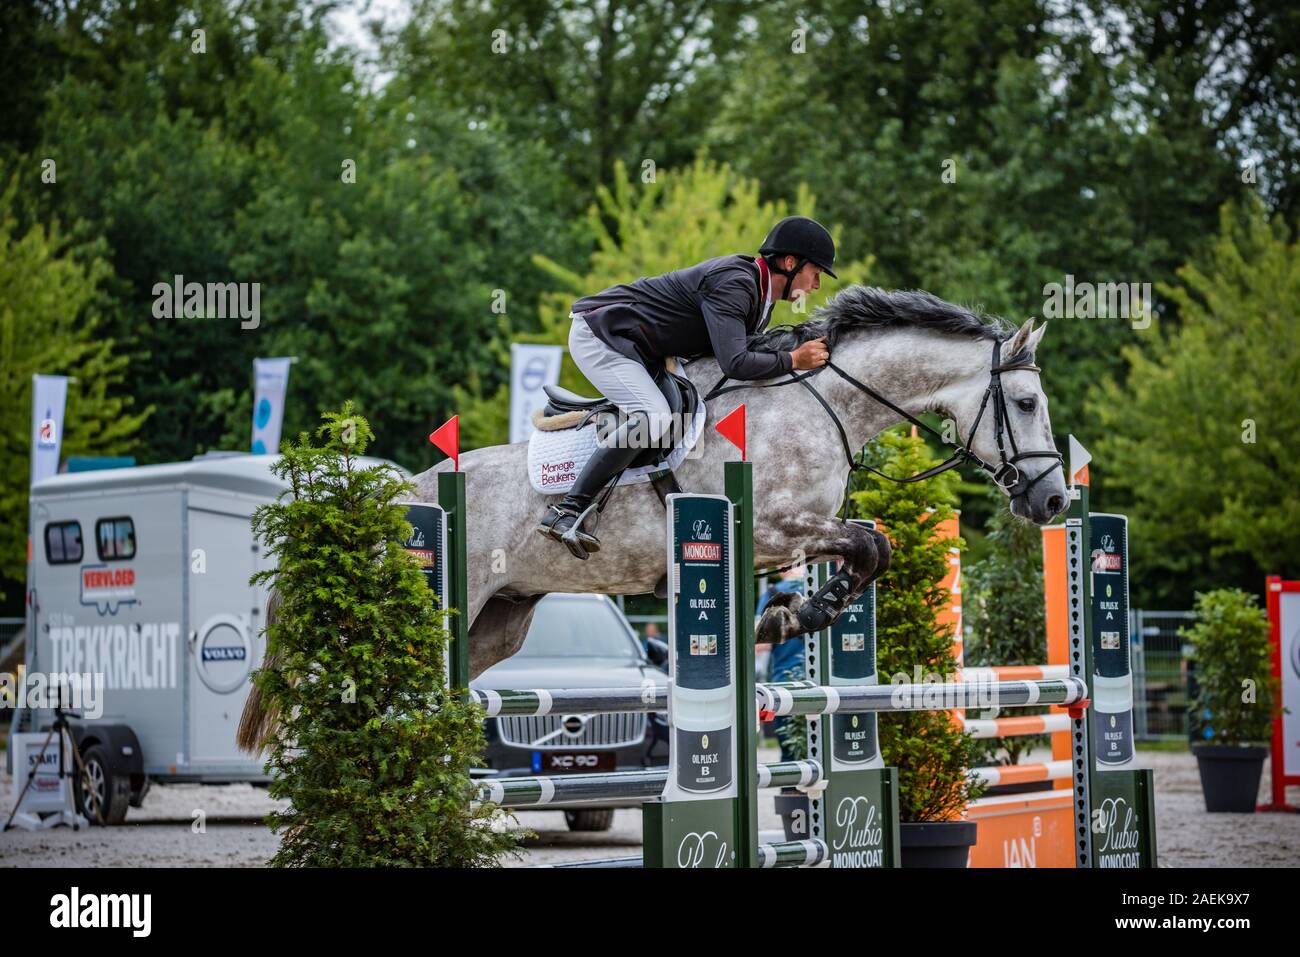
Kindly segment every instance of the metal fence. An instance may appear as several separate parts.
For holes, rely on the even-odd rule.
[[[0,657],[3,657],[11,642],[25,626],[25,618],[0,617]]]
[[[1178,632],[1196,617],[1192,611],[1157,611],[1133,609],[1131,613],[1131,641],[1135,704],[1134,733],[1137,740],[1188,740],[1188,651]]]

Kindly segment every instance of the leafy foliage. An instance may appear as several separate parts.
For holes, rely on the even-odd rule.
[[[575,242],[554,211],[569,201],[554,178],[552,152],[537,142],[516,143],[487,122],[470,125],[462,108],[406,77],[369,89],[355,51],[330,42],[323,3],[257,3],[244,11],[206,0],[197,12],[185,4],[108,5],[94,35],[83,21],[68,22],[61,41],[78,52],[47,96],[36,145],[18,160],[24,188],[37,198],[39,215],[80,222],[108,242],[104,254],[114,272],[104,330],[152,374],[132,382],[131,395],[158,408],[145,461],[172,461],[212,448],[247,448],[251,415],[251,361],[255,356],[296,355],[286,410],[286,434],[310,427],[320,410],[351,397],[374,409],[384,439],[376,451],[414,467],[435,459],[424,437],[452,408],[451,384],[485,376],[493,386],[506,375],[483,345],[501,331],[493,304],[504,301],[512,315],[529,316],[543,280],[528,261],[542,235],[562,259]],[[255,328],[217,317],[161,319],[153,317],[155,283],[185,281],[258,283],[261,315]],[[57,162],[57,189],[38,183],[39,160],[48,156]],[[207,51],[193,52],[190,31],[201,23]]]
[[[1294,546],[1296,526],[1300,524],[1300,460],[1293,452],[1300,431],[1300,409],[1295,400],[1295,383],[1300,380],[1300,349],[1295,332],[1295,308],[1300,299],[1300,248],[1283,222],[1270,220],[1258,200],[1241,207],[1224,207],[1219,235],[1205,258],[1178,271],[1183,284],[1164,290],[1178,305],[1183,322],[1175,329],[1152,328],[1158,338],[1148,349],[1128,348],[1123,354],[1129,370],[1124,385],[1109,380],[1088,409],[1099,425],[1098,460],[1122,465],[1097,470],[1109,508],[1131,504],[1135,568],[1142,568],[1142,601],[1184,602],[1198,582],[1224,582],[1255,589],[1265,573],[1300,574]]]
[[[1179,632],[1190,643],[1196,668],[1197,692],[1190,709],[1192,724],[1202,729],[1203,737],[1211,744],[1242,745],[1266,744],[1269,740],[1277,691],[1277,679],[1272,675],[1269,621],[1258,607],[1256,596],[1234,589],[1220,589],[1197,595],[1195,623]]]
[[[268,626],[268,653],[280,666],[259,671],[255,680],[280,720],[269,744],[270,795],[290,799],[290,810],[272,813],[267,822],[283,839],[272,864],[280,866],[392,866],[485,867],[514,847],[515,836],[490,828],[493,805],[475,805],[469,772],[484,745],[481,709],[466,702],[463,689],[443,689],[448,634],[418,565],[400,546],[411,532],[399,502],[411,489],[389,466],[367,466],[359,460],[373,437],[369,424],[346,403],[341,411],[326,413],[315,444],[304,433],[272,468],[291,486],[278,502],[258,508],[253,526],[279,564],[254,580],[273,583],[281,601]]]
[[[120,354],[113,339],[103,334],[105,324],[103,284],[110,271],[102,256],[102,244],[78,244],[63,234],[57,221],[48,228],[37,223],[18,235],[15,179],[0,194],[0,396],[0,459],[6,466],[0,473],[0,579],[21,580],[25,571],[31,441],[32,375],[70,375],[63,454],[120,454],[136,448],[137,433],[153,409],[135,410],[131,399],[114,393],[129,374],[128,358]]]
[[[733,78],[730,62],[745,54],[738,43],[739,19],[749,4],[714,0],[638,0],[632,3],[589,3],[578,0],[492,0],[414,0],[411,19],[394,32],[387,46],[388,62],[402,74],[425,78],[456,102],[469,105],[476,120],[500,119],[512,140],[554,143],[558,156],[551,175],[563,181],[575,197],[589,198],[595,185],[611,183],[617,161],[640,169],[647,159],[662,169],[686,165],[693,157],[716,102]]]

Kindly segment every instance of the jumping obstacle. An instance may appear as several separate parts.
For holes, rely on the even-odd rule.
[[[1091,695],[1093,642],[1084,638],[1092,621],[1084,559],[1089,546],[1086,499],[1077,489],[1071,511],[1069,588],[1073,596],[1072,663],[1064,677],[879,686],[875,670],[874,585],[823,632],[806,637],[809,682],[760,685],[753,680],[752,465],[737,461],[726,465],[726,496],[676,495],[668,497],[670,687],[472,692],[488,714],[531,715],[581,711],[669,711],[671,761],[666,769],[494,780],[481,784],[479,799],[515,808],[645,797],[643,866],[656,867],[766,867],[785,866],[890,867],[899,865],[897,776],[882,764],[875,733],[879,712],[1048,704],[1075,706],[1069,720],[1077,754],[1068,765],[1079,866],[1152,867],[1155,858],[1151,772],[1101,771],[1102,756],[1116,750],[1114,717],[1093,736],[1083,704]],[[463,595],[465,544],[463,474],[444,473],[453,510],[424,505],[441,513],[428,523],[438,555],[426,559],[432,586],[450,602]],[[757,832],[757,791],[774,785],[806,789],[812,801],[809,839],[760,845]],[[757,760],[757,709],[805,716],[809,721],[809,761],[760,765]],[[449,622],[458,647],[449,654],[449,681],[467,670],[467,635],[460,615]],[[590,862],[590,866],[632,866],[628,860]]]
[[[989,794],[968,804],[965,819],[978,822],[976,842],[967,861],[971,867],[1074,867],[1072,783],[1068,771],[1070,719],[1064,708],[1051,714],[977,719],[968,717],[961,711],[953,711],[954,720],[976,739],[994,739],[1051,734],[1053,761],[1048,763],[975,768],[972,773],[989,788],[1016,786],[1015,793]],[[952,598],[940,614],[940,623],[950,628],[953,638],[953,651],[961,680],[1037,680],[1067,677],[1064,594],[1065,563],[1046,575],[1048,620],[1062,626],[1049,643],[1048,665],[963,667],[961,552],[954,546],[948,555],[949,570],[941,586]],[[938,536],[956,538],[961,531],[956,516],[938,527]],[[1053,610],[1053,588],[1060,584],[1060,608]],[[1044,530],[1046,539],[1065,530],[1063,525]]]
[[[963,668],[962,679],[1063,677],[1069,673],[1072,639],[1071,617],[1082,604],[1090,614],[1093,657],[1104,663],[1093,711],[1105,714],[1107,743],[1098,749],[1104,768],[1132,766],[1132,686],[1129,663],[1127,523],[1123,516],[1088,514],[1083,503],[1070,515],[1076,523],[1043,528],[1044,578],[1048,665]],[[1066,771],[1072,756],[1072,720],[1063,710],[1045,715],[989,719],[958,718],[976,738],[999,738],[1050,734],[1052,762],[974,769],[978,777],[992,787],[1052,781],[1052,789],[984,796],[969,805],[966,819],[979,821],[977,842],[970,854],[971,867],[1074,867],[1079,863],[1073,838],[1075,812],[1070,775]],[[1070,548],[1086,539],[1087,581],[1106,592],[1072,604]],[[962,666],[960,558],[954,553],[952,574],[946,583],[953,597],[950,619],[954,626],[954,653]],[[1071,496],[1085,496],[1089,479],[1086,467],[1071,470]],[[1071,437],[1071,451],[1087,454]]]
[[[829,650],[823,637],[809,636],[806,648],[809,681],[759,688],[761,707],[777,714],[838,714],[859,711],[857,704],[874,702],[857,733],[861,760],[878,765],[876,711],[901,709],[878,705],[894,693],[928,696],[933,708],[977,708],[978,687],[998,687],[997,707],[1055,704],[1071,710],[1045,715],[972,720],[954,715],[974,737],[986,738],[1052,733],[1054,759],[1048,763],[972,769],[975,777],[990,786],[1053,781],[1054,790],[981,798],[967,807],[967,819],[978,821],[977,842],[970,856],[970,866],[1155,867],[1154,789],[1151,771],[1132,770],[1132,687],[1128,653],[1127,524],[1122,516],[1096,515],[1088,512],[1086,469],[1071,469],[1071,505],[1065,524],[1044,529],[1045,575],[1051,660],[1048,665],[965,668],[958,683],[885,687],[866,693],[849,685],[867,680],[876,685],[874,585],[831,626],[831,648],[858,648],[847,668],[833,663],[829,683],[820,675]],[[810,571],[804,593],[814,593],[836,569],[826,564]],[[955,554],[948,588],[960,596],[959,559]],[[960,602],[955,600],[949,622],[960,637]],[[1082,696],[1090,699],[1087,711],[1074,706]],[[1071,436],[1071,450],[1086,454]],[[833,685],[818,691],[816,682]]]

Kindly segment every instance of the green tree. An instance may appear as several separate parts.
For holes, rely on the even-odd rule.
[[[1300,10],[1288,4],[1170,4],[1155,0],[1089,0],[1075,4],[1070,16],[1081,23],[1089,12],[1096,30],[1103,31],[1114,82],[1142,103],[1143,113],[1179,127],[1168,139],[1175,140],[1194,130],[1207,148],[1225,147],[1241,162],[1243,177],[1258,184],[1271,210],[1292,222],[1300,215],[1300,142],[1295,133],[1300,115],[1300,28]],[[1146,186],[1146,177],[1135,178],[1135,186]]]
[[[1296,575],[1295,529],[1300,521],[1300,461],[1293,452],[1300,422],[1294,384],[1300,380],[1300,351],[1296,336],[1296,312],[1300,302],[1300,247],[1281,218],[1271,221],[1257,199],[1242,207],[1224,206],[1218,238],[1206,254],[1179,271],[1181,285],[1163,290],[1178,306],[1182,324],[1170,331],[1153,326],[1150,347],[1123,351],[1128,368],[1124,384],[1109,380],[1088,409],[1096,421],[1097,483],[1109,508],[1129,507],[1132,513],[1136,603],[1189,602],[1193,591],[1225,583],[1256,590],[1264,574]]]
[[[883,683],[901,674],[908,684],[916,682],[916,668],[925,676],[952,676],[956,668],[951,630],[937,622],[939,613],[951,600],[942,584],[948,569],[949,549],[961,546],[961,539],[940,537],[938,526],[954,517],[956,475],[949,471],[921,483],[901,484],[879,480],[878,487],[851,494],[854,514],[875,519],[890,538],[892,549],[891,567],[877,582],[877,667]],[[879,741],[885,765],[899,768],[901,820],[912,822],[953,820],[961,817],[967,804],[983,789],[968,771],[979,763],[980,749],[975,741],[956,727],[948,711],[883,713],[879,723]],[[888,473],[903,478],[937,464],[922,440],[892,429],[873,441],[877,458]]]
[[[764,185],[767,195],[789,198],[795,183],[807,183],[828,218],[844,224],[843,243],[849,255],[874,255],[873,281],[886,286],[917,287],[1018,320],[1045,314],[1045,286],[1071,277],[1088,283],[1167,281],[1213,224],[1217,205],[1246,191],[1238,175],[1239,149],[1224,149],[1205,119],[1224,104],[1170,104],[1166,85],[1147,93],[1152,75],[1145,50],[1123,59],[1097,40],[1099,33],[1121,42],[1116,23],[1097,24],[1084,4],[1046,4],[1038,0],[994,0],[871,5],[835,0],[812,4],[777,1],[755,12],[753,33],[742,38],[748,49],[704,142]],[[1087,434],[1084,404],[1099,378],[1121,371],[1120,349],[1141,339],[1126,318],[1056,320],[1040,351],[1058,433]],[[968,526],[985,522],[982,499],[966,516]],[[1282,83],[1289,68],[1276,61],[1268,75]],[[804,30],[802,53],[792,49],[792,29]],[[1200,7],[1179,12],[1188,29]]]
[[[990,485],[986,495],[993,501],[987,555],[982,561],[963,567],[963,614],[971,633],[963,648],[965,666],[1036,665],[1046,661],[1046,614],[1043,588],[1042,535],[1039,527],[1013,516],[1006,506],[1006,495]],[[992,760],[1000,760],[999,752],[1005,751],[1005,764],[1019,764],[1021,755],[1046,741],[1042,736],[1009,738],[981,743]],[[1047,713],[1047,709],[1016,709],[1016,714]]]
[[[37,146],[17,159],[27,194],[36,198],[37,219],[83,223],[87,240],[103,235],[113,272],[105,329],[148,375],[131,384],[135,397],[158,408],[146,460],[173,460],[210,448],[247,448],[251,415],[251,360],[258,355],[297,355],[286,412],[286,434],[310,426],[321,407],[354,397],[373,409],[384,439],[376,451],[414,467],[431,463],[434,454],[423,437],[452,410],[451,384],[482,376],[494,386],[504,374],[486,346],[497,327],[496,303],[507,302],[512,315],[530,316],[544,280],[528,259],[540,247],[566,259],[576,241],[553,210],[569,203],[551,151],[539,143],[511,141],[497,126],[475,120],[438,90],[397,77],[382,87],[369,82],[352,49],[331,43],[322,17],[329,4],[258,2],[240,11],[212,0],[193,6],[167,0],[144,7],[103,3],[88,20],[71,15],[58,34],[69,65],[46,93]],[[256,328],[243,328],[237,319],[154,317],[154,285],[178,275],[189,281],[258,283],[261,315]],[[45,157],[57,162],[57,183],[39,181]],[[207,50],[195,52],[190,30],[202,23]]]
[[[256,511],[252,524],[278,565],[254,579],[273,584],[281,600],[267,627],[267,651],[278,667],[259,670],[256,681],[278,723],[269,742],[270,794],[291,801],[289,809],[270,814],[268,824],[283,837],[272,864],[279,866],[393,866],[484,867],[515,847],[515,835],[488,827],[494,806],[472,803],[476,789],[469,774],[484,746],[481,709],[467,702],[463,689],[443,689],[448,633],[417,563],[401,547],[411,530],[400,502],[412,489],[388,466],[366,467],[359,459],[374,436],[368,424],[347,402],[339,412],[326,413],[315,443],[304,433],[273,468],[289,485],[289,495]]]
[[[738,18],[748,4],[707,0],[641,0],[589,3],[572,0],[416,0],[411,17],[385,44],[385,66],[402,75],[445,92],[455,102],[469,105],[475,120],[500,122],[513,140],[553,144],[559,158],[549,175],[566,181],[574,197],[572,212],[583,209],[597,184],[610,184],[618,160],[640,171],[647,160],[660,169],[685,165],[693,158],[712,108],[729,79],[728,62],[744,52],[737,49]]]
[[[572,303],[578,298],[643,276],[660,274],[726,253],[755,253],[773,224],[787,214],[815,215],[815,200],[807,190],[799,190],[794,204],[760,202],[758,183],[735,174],[730,167],[703,156],[682,170],[660,170],[654,182],[642,183],[619,165],[612,189],[598,188],[598,203],[589,210],[588,222],[597,242],[585,275],[571,270],[543,254],[533,260],[552,282],[553,290],[542,295],[538,309],[540,330],[510,334],[504,325],[498,343],[510,339],[521,342],[567,345]],[[505,442],[508,432],[508,385],[479,399],[471,389],[458,390],[456,408],[466,413],[461,437],[469,447]],[[775,304],[771,323],[800,322],[842,285],[865,280],[872,261],[866,258],[837,265],[838,283],[826,277],[821,290],[809,296],[798,313],[788,301]],[[591,395],[592,388],[566,354],[561,368],[560,385]],[[508,364],[510,355],[504,345],[495,347],[499,363]]]
[[[0,197],[0,397],[0,460],[6,464],[0,477],[0,578],[21,582],[25,576],[31,434],[32,375],[41,374],[70,375],[63,454],[118,454],[134,449],[138,431],[152,410],[134,411],[132,400],[111,393],[128,379],[128,359],[117,352],[114,341],[104,335],[103,284],[111,272],[99,248],[76,245],[60,231],[57,221],[48,228],[37,224],[18,235],[15,207],[17,180],[12,178]]]

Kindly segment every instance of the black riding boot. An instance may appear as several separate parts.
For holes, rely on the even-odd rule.
[[[647,418],[639,413],[632,416],[605,437],[603,444],[598,444],[569,493],[557,504],[551,505],[537,529],[541,534],[564,543],[575,557],[586,561],[589,553],[599,551],[600,543],[594,534],[598,513],[593,514],[593,501],[606,485],[617,478],[645,449],[644,443],[632,443],[632,433],[648,436]]]

